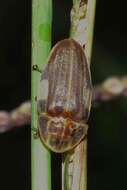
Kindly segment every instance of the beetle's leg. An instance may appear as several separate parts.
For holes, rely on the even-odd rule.
[[[37,66],[39,65],[33,65],[32,68],[34,71],[39,71],[37,72],[42,73],[41,69]]]
[[[39,132],[37,128],[33,127],[31,128],[33,132],[33,137],[34,139],[38,139],[39,137]]]
[[[84,45],[82,46],[85,51],[85,48],[86,44],[82,44]]]
[[[37,102],[37,96],[35,96],[35,102]]]

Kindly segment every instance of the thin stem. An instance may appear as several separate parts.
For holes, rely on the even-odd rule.
[[[89,65],[90,63],[92,42],[93,30],[94,21],[95,5],[96,0],[87,0],[89,1],[83,0],[73,0],[73,5],[71,13],[71,25],[70,36],[80,43],[80,44],[84,49],[88,63]],[[85,138],[85,140],[80,143],[74,150],[74,151],[67,154],[62,166],[62,175],[63,179],[62,186],[62,190],[86,190],[87,188],[87,138]]]
[[[51,44],[51,30],[52,10],[52,0],[33,0],[32,7],[32,65],[37,65],[39,69],[40,68],[42,69],[46,62],[47,57],[50,50]],[[40,140],[41,139],[34,139],[33,132],[32,130],[32,139],[31,137],[32,151],[31,157],[32,163],[32,190],[51,190],[51,166],[50,153],[42,144]],[[37,72],[32,70],[32,85],[31,83],[32,89],[32,127],[38,128],[37,127],[37,112],[36,101],[35,101],[37,94],[37,88],[40,75],[41,74]]]

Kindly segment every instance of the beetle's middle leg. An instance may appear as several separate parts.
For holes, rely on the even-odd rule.
[[[41,69],[37,66],[39,65],[33,65],[32,68],[33,70],[38,72],[41,73],[42,73]]]
[[[33,137],[34,139],[38,139],[39,137],[39,132],[37,128],[33,127],[31,128],[33,133]]]

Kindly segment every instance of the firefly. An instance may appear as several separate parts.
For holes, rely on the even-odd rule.
[[[72,149],[79,144],[82,139],[86,136],[88,128],[87,122],[89,117],[91,105],[92,93],[92,86],[90,70],[84,51],[84,50],[79,43],[72,39],[64,39],[56,44],[51,51],[49,55],[47,63],[45,67],[41,73],[38,89],[37,100],[38,126],[39,136],[41,140],[48,148],[54,152],[61,153],[68,151]]]

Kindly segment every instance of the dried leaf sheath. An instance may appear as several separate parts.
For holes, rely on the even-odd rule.
[[[50,54],[47,65],[45,69],[42,74],[40,83],[38,96],[37,100],[38,104],[39,124],[39,129],[41,140],[52,150],[56,152],[64,152],[71,149],[78,144],[85,135],[87,131],[87,127],[86,123],[89,115],[90,106],[91,102],[91,95],[92,91],[91,86],[91,79],[89,70],[86,58],[83,50],[81,46],[75,41],[71,39],[66,39],[59,42],[53,49]]]

